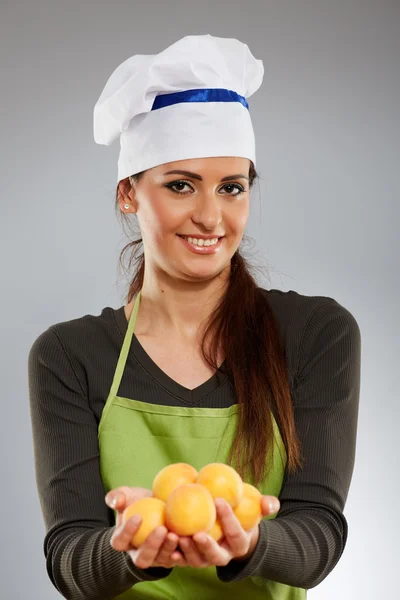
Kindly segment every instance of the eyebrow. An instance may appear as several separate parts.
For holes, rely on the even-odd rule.
[[[201,176],[195,173],[187,171],[179,170],[172,170],[164,173],[163,175],[175,174],[179,174],[194,178],[199,180],[202,181],[203,179]],[[249,177],[246,176],[242,174],[235,174],[223,178],[220,180],[221,182],[226,181],[242,178],[249,180]]]

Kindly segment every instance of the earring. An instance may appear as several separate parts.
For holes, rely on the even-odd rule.
[[[129,209],[129,204],[125,204],[124,207],[125,209]]]

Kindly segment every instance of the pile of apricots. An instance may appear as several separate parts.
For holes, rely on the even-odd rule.
[[[207,532],[217,543],[224,535],[216,513],[215,498],[222,498],[228,502],[244,530],[250,530],[259,523],[262,517],[261,504],[262,494],[253,486],[244,482],[235,469],[223,463],[210,463],[198,471],[188,463],[173,463],[160,470],[154,479],[152,487],[152,497],[142,498],[127,506],[121,518],[125,521],[138,514],[142,520],[132,539],[132,545],[138,549],[157,526],[164,526],[170,531],[180,536],[191,536],[199,532]]]

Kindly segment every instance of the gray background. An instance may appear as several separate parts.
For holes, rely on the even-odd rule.
[[[34,339],[51,324],[123,304],[126,280],[118,278],[117,263],[120,250],[127,241],[113,211],[119,144],[108,147],[95,145],[92,132],[93,107],[111,71],[131,54],[155,54],[185,35],[209,33],[220,37],[235,37],[248,44],[254,55],[264,61],[265,75],[262,87],[249,101],[257,140],[258,169],[261,179],[254,192],[247,233],[254,239],[256,261],[269,267],[270,279],[259,281],[266,286],[335,298],[355,315],[362,333],[362,379],[356,464],[345,513],[349,523],[349,541],[339,564],[323,583],[308,593],[310,598],[329,600],[395,598],[399,590],[396,575],[400,561],[398,538],[399,455],[394,443],[398,427],[399,349],[398,285],[399,233],[399,46],[400,4],[394,0],[268,1],[121,1],[1,0],[0,26],[1,112],[1,342],[2,404],[0,444],[2,537],[0,566],[1,598],[50,600],[60,597],[47,578],[42,547],[44,529],[35,484],[27,382],[27,356]]]

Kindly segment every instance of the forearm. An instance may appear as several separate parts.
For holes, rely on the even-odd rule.
[[[160,579],[170,574],[171,570],[161,568],[139,569],[135,566],[128,554],[114,550],[110,544],[113,527],[97,529],[76,529],[53,536],[49,543],[46,551],[47,567],[48,573],[54,585],[63,596],[69,600],[110,600],[139,582]]]
[[[263,578],[299,588],[311,589],[323,581],[336,565],[343,551],[347,537],[347,524],[344,518],[324,509],[316,509],[299,510],[278,518],[270,520],[265,520],[260,523],[260,534],[258,542],[253,554],[246,562],[232,561],[225,567],[218,567],[217,572],[220,579],[225,582],[237,581],[250,576]]]

